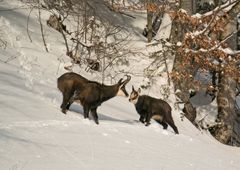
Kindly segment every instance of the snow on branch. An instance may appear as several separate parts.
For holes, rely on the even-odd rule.
[[[227,12],[231,10],[235,5],[240,2],[239,0],[236,0],[232,1],[230,0],[225,3],[216,7],[216,8],[211,11],[207,12],[206,13],[201,15],[200,14],[196,14],[192,16],[194,17],[201,18],[206,17],[212,15],[214,15],[214,13],[217,13],[222,10],[222,11]]]
[[[169,12],[172,19],[175,19],[182,23],[187,25],[189,24],[191,25],[193,29],[191,33],[193,36],[197,36],[201,34],[208,34],[211,26],[212,27],[218,20],[222,20],[220,19],[228,14],[226,13],[229,12],[233,7],[239,3],[240,3],[240,1],[237,0],[233,1],[229,1],[224,4],[217,7],[213,10],[202,15],[200,14],[196,14],[192,16],[188,15],[186,11],[182,9],[180,9],[177,13],[175,12]],[[221,27],[221,29],[223,28],[225,27]]]
[[[220,50],[226,53],[227,54],[232,55],[236,55],[234,54],[240,53],[232,50],[233,49],[228,48],[224,48],[220,45],[222,45],[230,38],[235,34],[238,32],[236,31],[230,34],[221,41],[219,42],[216,41],[216,44],[210,48],[206,49],[207,48],[201,48],[196,50],[194,49],[190,49],[186,48],[185,51],[188,52],[196,53],[203,52],[208,52],[216,50]],[[200,35],[199,33],[198,35],[194,35],[194,37],[192,35],[191,39],[192,38],[196,37]],[[193,34],[191,34],[186,34],[186,36],[189,36]]]
[[[226,27],[231,21],[232,19],[229,13],[232,8],[240,2],[239,0],[229,1],[217,7],[213,10],[209,12],[202,15],[198,14],[191,16],[187,14],[184,10],[170,11],[169,13],[174,23],[178,25],[182,32],[183,32],[182,41],[178,47],[177,54],[184,57],[181,64],[183,68],[187,65],[191,65],[194,63],[200,67],[204,69],[214,71],[227,73],[229,75],[236,77],[240,77],[240,71],[237,63],[240,59],[240,53],[235,51],[230,48],[227,42],[231,37],[237,33],[237,31],[231,30],[227,30]]]

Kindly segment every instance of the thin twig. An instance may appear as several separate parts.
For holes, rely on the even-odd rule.
[[[41,32],[42,37],[45,48],[46,51],[49,52],[47,47],[44,35],[43,31],[43,27],[41,19],[41,11],[39,6],[38,10],[39,16],[39,20]],[[40,3],[38,0],[39,5],[40,7]]]
[[[5,61],[1,60],[0,61],[7,64],[9,62],[17,58],[17,56],[12,56],[10,57]]]
[[[31,43],[32,43],[32,41],[31,37],[29,33],[29,20],[31,13],[33,10],[33,8],[31,8],[29,14],[28,13],[27,24],[27,33]]]

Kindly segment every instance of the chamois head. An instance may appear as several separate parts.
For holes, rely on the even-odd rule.
[[[133,102],[131,103],[136,104],[138,100],[139,94],[140,96],[141,89],[140,88],[136,91],[134,88],[134,86],[132,86],[132,91],[130,95],[129,102]]]
[[[117,96],[119,96],[128,97],[129,95],[125,88],[125,85],[130,81],[131,77],[132,76],[127,75],[126,74],[127,78],[124,82],[123,80],[122,82],[123,78],[120,79],[117,84],[118,84],[118,89]]]

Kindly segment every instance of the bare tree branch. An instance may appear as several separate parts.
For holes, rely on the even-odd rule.
[[[33,7],[32,7],[29,12],[27,20],[27,34],[30,40],[30,42],[32,42],[31,35],[30,37],[29,30],[29,20],[32,10],[33,12]]]
[[[40,8],[38,8],[38,12],[39,16],[38,15],[39,19],[38,17],[39,21],[41,32],[42,37],[45,48],[46,51],[49,52],[46,44],[45,37],[43,31],[43,27],[41,19],[41,12]],[[40,1],[38,0],[39,5],[40,7]]]

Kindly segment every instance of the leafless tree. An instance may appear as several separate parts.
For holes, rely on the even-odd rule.
[[[115,11],[109,8],[109,2],[101,0],[100,1],[92,0],[91,1],[87,0],[44,0],[41,6],[43,10],[47,10],[52,14],[47,22],[47,24],[55,29],[61,33],[63,37],[65,43],[66,49],[66,54],[73,60],[73,64],[77,64],[82,67],[86,67],[85,71],[97,71],[101,72],[102,81],[104,81],[107,73],[111,71],[114,65],[122,64],[126,64],[128,63],[125,57],[130,53],[134,53],[132,51],[127,49],[127,42],[129,34],[124,27],[116,22],[111,21],[108,17],[114,13]]]

